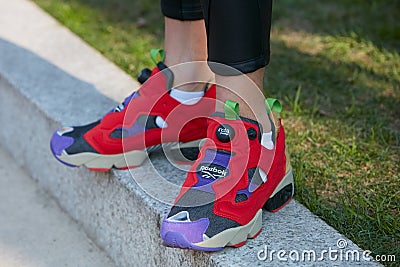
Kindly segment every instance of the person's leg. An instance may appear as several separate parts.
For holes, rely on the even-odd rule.
[[[272,0],[251,0],[247,1],[237,0],[221,0],[217,1],[203,0],[204,11],[208,37],[208,58],[212,70],[216,73],[217,93],[217,98],[222,104],[227,100],[233,100],[239,103],[240,107],[240,115],[256,120],[262,124],[264,132],[270,131],[271,126],[266,114],[264,97],[262,92],[263,88],[264,67],[268,64],[270,51],[269,46],[272,6]],[[212,61],[229,66],[239,71],[236,73],[230,69],[226,69],[221,65],[213,65]],[[221,105],[217,105],[217,109],[222,111]]]
[[[266,115],[265,98],[262,91],[264,73],[265,67],[256,70],[250,73],[243,74],[236,76],[232,76],[216,75],[217,91],[217,111],[223,111],[223,105],[228,99],[239,103],[240,109],[239,115],[248,118],[258,121],[262,125],[264,133],[271,131],[271,126],[270,121]]]
[[[204,87],[203,83],[193,83],[196,81],[208,81],[213,78],[213,74],[206,63],[207,59],[207,39],[202,8],[200,1],[186,0],[161,0],[162,11],[165,18],[165,36],[164,49],[166,52],[165,64],[170,67],[173,67],[173,71],[175,75],[174,86],[184,91],[201,91]],[[179,65],[179,64],[192,62],[196,61],[196,64],[189,64]]]
[[[222,0],[218,1],[202,0],[202,6],[197,1],[183,0],[162,0],[162,9],[165,16],[165,35],[166,65],[171,66],[186,62],[201,61],[207,60],[207,48],[209,53],[208,58],[212,70],[216,73],[217,93],[217,110],[222,111],[224,101],[231,100],[238,102],[240,106],[240,115],[259,121],[263,127],[264,132],[270,131],[271,127],[270,122],[266,116],[264,96],[262,92],[264,72],[264,68],[269,60],[269,37],[271,21],[272,0],[254,0],[250,1],[234,0]],[[181,67],[175,67],[175,86],[196,80],[205,81],[210,79],[211,75],[208,68],[202,64],[188,64]],[[203,87],[202,83],[179,86],[179,89],[186,91],[201,91]],[[237,74],[217,65],[212,65],[212,62],[220,63],[229,66],[238,70]],[[207,35],[200,11],[202,7],[207,28]],[[207,45],[207,36],[208,34],[208,48]]]
[[[289,160],[285,152],[285,134],[279,119],[270,122],[265,99],[262,93],[264,68],[269,59],[269,35],[271,15],[271,0],[204,0],[203,4],[208,38],[208,64],[216,75],[217,91],[217,100],[220,105],[208,121],[207,130],[207,138],[202,145],[197,159],[189,172],[180,192],[169,213],[163,221],[160,232],[164,245],[206,251],[217,251],[226,246],[238,247],[244,245],[247,239],[256,237],[262,229],[262,208],[274,213],[288,203],[293,196],[294,182]],[[279,111],[280,104],[269,98],[268,103],[271,110]]]

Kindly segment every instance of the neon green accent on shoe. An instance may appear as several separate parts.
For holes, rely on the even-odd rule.
[[[236,102],[231,100],[227,100],[225,103],[224,110],[225,114],[225,118],[231,120],[236,120],[238,115],[239,109],[239,104]]]
[[[165,51],[162,49],[151,49],[150,52],[150,56],[153,62],[157,65],[157,63],[161,61],[162,62],[164,62],[165,58]],[[162,57],[161,58],[161,60],[157,60],[158,56]]]
[[[282,106],[279,100],[278,100],[274,98],[267,98],[265,101],[267,109],[267,113],[270,113],[272,111],[279,113],[282,111]]]

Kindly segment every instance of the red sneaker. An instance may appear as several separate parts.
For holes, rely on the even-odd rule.
[[[204,138],[207,130],[207,118],[215,109],[215,100],[216,90],[214,85],[207,88],[203,97],[195,105],[185,105],[171,97],[169,93],[173,82],[174,76],[172,72],[163,62],[158,62],[157,67],[152,70],[148,79],[139,79],[143,84],[140,89],[129,96],[121,104],[98,121],[83,126],[65,127],[55,132],[52,136],[50,146],[54,156],[61,162],[69,166],[79,166],[84,165],[95,171],[107,171],[111,168],[125,169],[140,166],[151,152],[162,148],[160,144],[182,142],[187,143]],[[162,118],[167,127],[160,128],[156,122],[156,118]],[[184,148],[191,147],[187,144]]]
[[[164,245],[168,246],[208,251],[217,251],[226,246],[238,247],[245,244],[247,238],[254,238],[260,233],[262,225],[262,207],[272,212],[277,211],[289,202],[293,195],[294,189],[292,170],[285,152],[285,133],[280,121],[273,125],[276,138],[268,138],[262,131],[260,124],[255,121],[232,114],[227,105],[225,114],[216,114],[209,120],[207,136],[208,138],[202,147],[198,158],[190,170],[172,209],[163,221],[160,232]]]

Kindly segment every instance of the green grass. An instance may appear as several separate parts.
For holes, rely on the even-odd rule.
[[[294,167],[297,190],[295,198],[335,228],[365,249],[369,249],[376,254],[394,254],[400,258],[400,193],[399,189],[400,155],[400,58],[398,52],[400,45],[399,30],[400,22],[395,20],[395,10],[399,10],[399,2],[375,1],[368,3],[361,1],[320,1],[308,6],[307,1],[275,1],[275,21],[272,36],[272,60],[267,72],[266,87],[268,92],[284,100],[287,111],[284,115],[289,130],[288,137]],[[373,26],[368,21],[372,17],[374,21]]]
[[[286,109],[283,115],[288,134],[288,144],[290,148],[296,181],[296,199],[364,249],[369,249],[375,254],[395,254],[398,262],[400,258],[400,135],[400,22],[399,18],[400,1],[331,0],[327,1],[282,0],[274,2],[272,41],[272,60],[266,71],[265,89],[267,94],[281,99]],[[163,21],[157,1],[101,0],[33,0],[127,72],[136,76],[140,69],[152,65],[147,53],[150,48],[162,46]]]
[[[163,35],[163,19],[160,14],[161,13],[158,1],[150,0],[143,1],[113,0],[82,0],[62,1],[41,0],[34,1],[87,42],[130,74],[136,76],[140,70],[153,64],[148,55],[149,49],[155,47],[162,47]],[[146,21],[144,26],[140,20]]]

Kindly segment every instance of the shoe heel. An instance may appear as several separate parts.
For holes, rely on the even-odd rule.
[[[294,194],[294,182],[292,170],[292,167],[290,167],[289,172],[287,172],[285,176],[279,184],[271,196],[268,200],[264,205],[264,209],[270,212],[277,212],[290,202]]]

